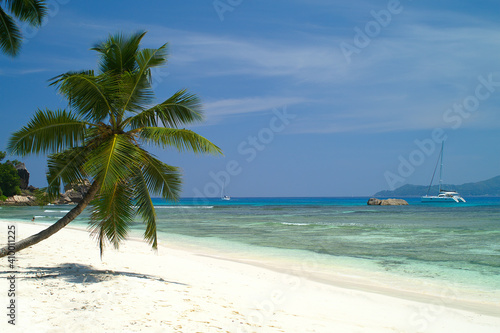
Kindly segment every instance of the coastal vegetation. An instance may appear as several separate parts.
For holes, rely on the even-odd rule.
[[[42,0],[10,0],[0,2],[0,50],[4,53],[10,56],[17,56],[20,52],[23,36],[20,28],[16,20],[24,22],[33,27],[38,27],[42,25],[43,20],[47,13],[46,1]]]
[[[7,197],[22,193],[21,192],[20,187],[20,178],[16,169],[12,161],[8,161],[4,163],[0,163],[0,200],[4,201]],[[0,162],[5,158],[6,154],[5,152],[0,152]]]
[[[24,156],[30,154],[48,154],[47,192],[50,199],[59,196],[62,184],[73,184],[90,179],[91,185],[81,201],[63,217],[45,230],[16,243],[17,252],[49,237],[66,226],[90,204],[91,210],[90,231],[97,241],[101,252],[108,243],[118,247],[120,242],[126,238],[130,225],[137,216],[146,224],[144,237],[153,248],[157,248],[156,215],[151,196],[157,195],[169,200],[178,200],[181,187],[181,175],[179,169],[161,161],[145,149],[146,144],[165,149],[220,155],[222,151],[209,140],[182,126],[203,120],[202,106],[198,97],[183,88],[159,104],[154,105],[155,97],[152,88],[152,69],[164,65],[167,59],[167,43],[156,49],[140,48],[140,43],[146,33],[140,32],[127,36],[120,34],[112,35],[92,48],[98,55],[98,70],[85,70],[65,73],[51,79],[51,83],[69,102],[69,110],[39,109],[26,126],[11,135],[8,147],[9,153]],[[8,253],[4,247],[0,252],[0,258]]]

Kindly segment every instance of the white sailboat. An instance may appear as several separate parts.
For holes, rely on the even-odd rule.
[[[224,184],[222,185],[221,194],[221,199],[224,200],[228,201],[231,200],[231,197],[227,195],[224,194]]]
[[[421,201],[426,203],[435,202],[441,203],[445,202],[456,203],[466,202],[464,198],[463,198],[455,191],[449,191],[442,189],[442,178],[443,158],[444,142],[443,140],[438,162],[440,161],[439,189],[438,196],[429,196],[429,192],[431,188],[437,167],[437,164],[435,169],[426,195],[421,197]]]

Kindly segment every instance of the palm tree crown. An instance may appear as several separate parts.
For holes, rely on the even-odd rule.
[[[38,110],[27,126],[14,133],[9,142],[9,152],[19,155],[49,153],[47,179],[49,196],[59,196],[61,183],[70,184],[90,178],[97,189],[91,203],[92,209],[90,226],[99,243],[101,254],[107,240],[116,247],[126,236],[131,223],[137,214],[146,223],[145,239],[156,249],[157,243],[155,210],[150,195],[159,195],[166,199],[177,200],[180,192],[181,180],[179,170],[175,167],[165,164],[144,149],[144,145],[154,145],[161,148],[173,147],[180,151],[188,150],[197,153],[221,154],[221,150],[205,138],[179,126],[203,120],[199,98],[182,89],[161,103],[153,105],[154,95],[151,86],[152,82],[151,69],[166,64],[167,44],[157,49],[140,49],[140,43],[146,32],[141,32],[128,36],[119,34],[112,36],[91,48],[99,54],[98,71],[90,70],[64,73],[50,80],[60,93],[69,100],[70,110]]]
[[[22,39],[22,34],[20,29],[12,16],[13,16],[19,20],[27,23],[32,26],[37,27],[41,26],[43,18],[46,16],[47,10],[44,0],[0,0],[0,13],[0,50],[6,54],[12,56],[16,56],[20,51]],[[4,9],[4,8],[12,14],[10,16]]]

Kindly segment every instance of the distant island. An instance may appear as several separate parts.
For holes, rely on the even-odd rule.
[[[460,185],[455,185],[443,184],[442,188],[446,190],[451,190],[456,191],[463,196],[500,196],[500,176],[497,176],[490,179],[473,183],[467,183]],[[406,184],[392,191],[386,190],[377,192],[373,195],[376,197],[419,197],[427,194],[428,186]],[[438,193],[438,184],[431,187],[429,194],[433,195]]]

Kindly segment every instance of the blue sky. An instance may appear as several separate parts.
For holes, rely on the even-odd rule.
[[[218,195],[222,182],[226,183],[226,193],[235,196],[368,196],[380,190],[398,187],[404,184],[428,184],[437,159],[439,142],[446,138],[443,182],[457,184],[483,180],[500,174],[500,12],[496,1],[402,1],[252,0],[189,1],[177,2],[154,0],[141,2],[125,0],[99,1],[49,0],[50,12],[45,24],[40,30],[25,29],[26,40],[20,57],[12,59],[0,54],[0,150],[4,150],[10,133],[25,125],[37,108],[64,108],[67,104],[46,81],[65,71],[96,68],[96,55],[88,49],[111,33],[148,30],[143,47],[157,47],[169,42],[169,65],[154,72],[156,96],[159,102],[183,87],[202,97],[207,121],[191,128],[222,147],[225,157],[196,156],[172,151],[153,151],[164,161],[184,169],[184,197]],[[24,158],[35,186],[45,186],[45,157]]]

